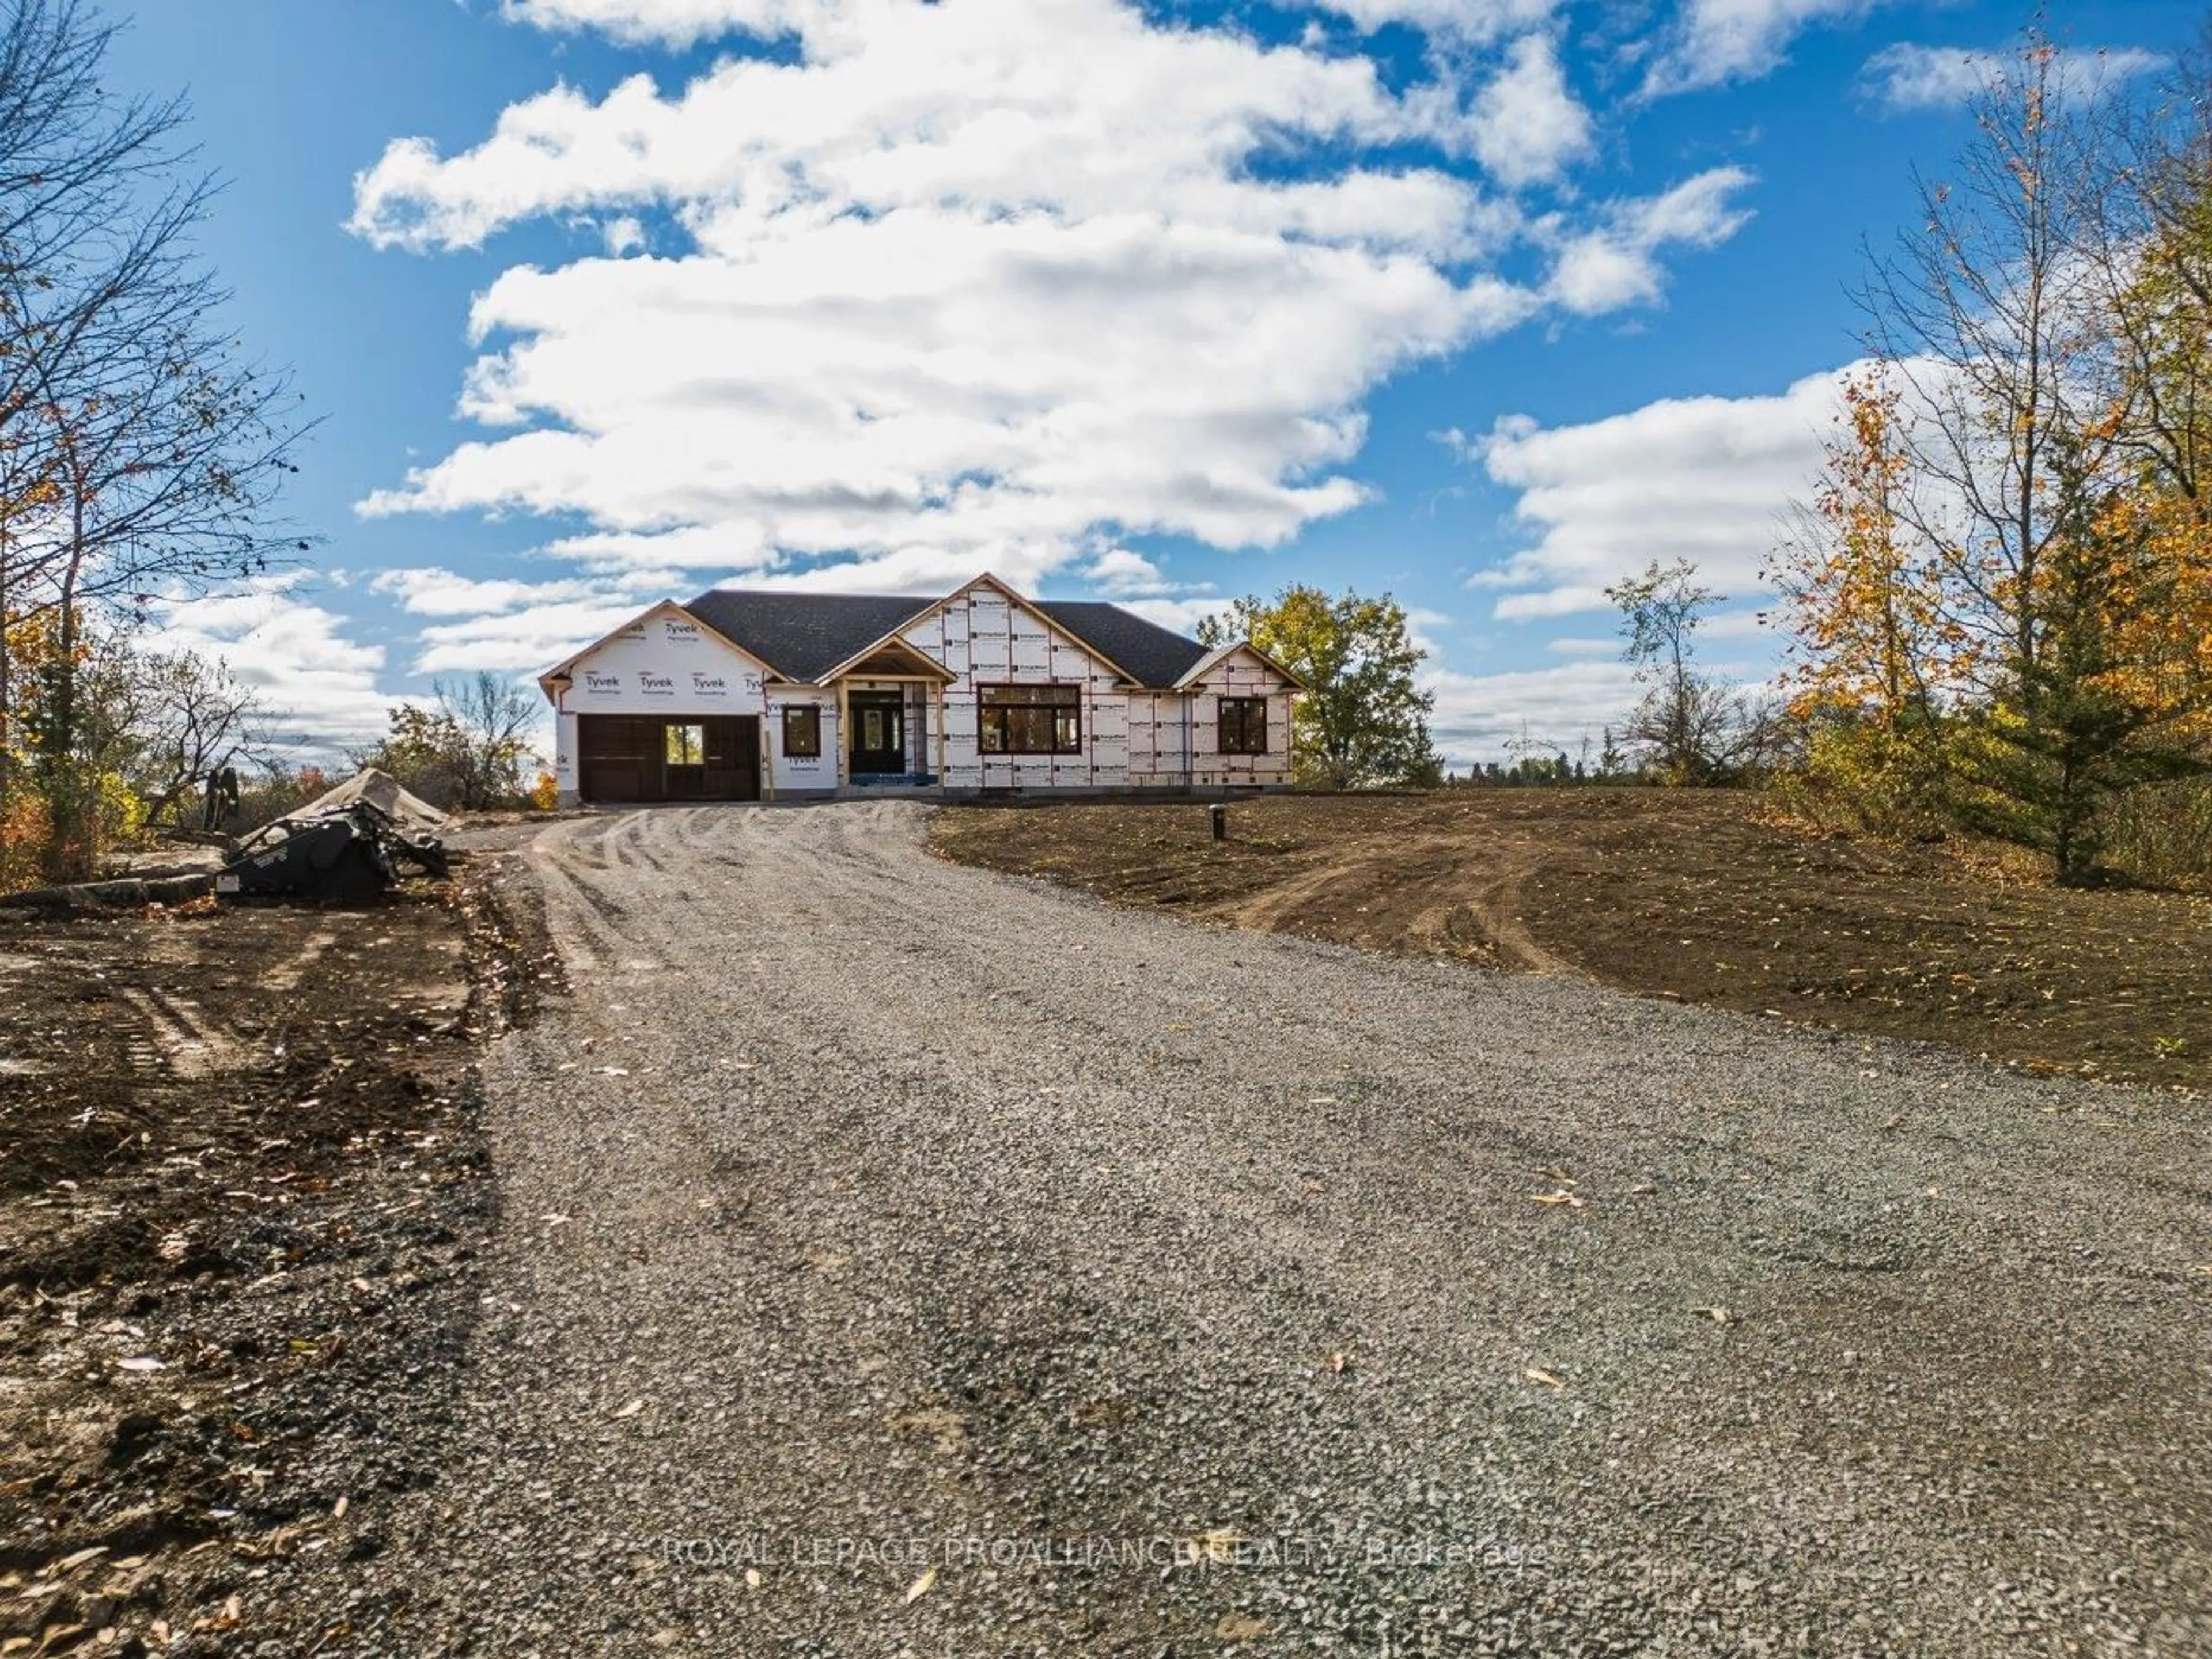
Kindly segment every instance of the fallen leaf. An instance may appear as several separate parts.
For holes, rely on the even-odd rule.
[[[1566,1174],[1562,1169],[1548,1166],[1536,1170],[1534,1173],[1565,1188],[1578,1186],[1579,1182]]]
[[[1254,1639],[1266,1634],[1271,1626],[1265,1621],[1243,1613],[1231,1613],[1223,1616],[1215,1625],[1213,1633],[1217,1639],[1232,1643],[1239,1643]]]
[[[1691,1312],[1710,1317],[1716,1324],[1725,1324],[1730,1322],[1733,1316],[1729,1309],[1723,1305],[1692,1308]]]
[[[149,1356],[121,1358],[116,1361],[119,1369],[135,1372],[155,1372],[167,1370],[166,1363]]]
[[[1585,1200],[1572,1194],[1563,1190],[1550,1193],[1530,1194],[1531,1201],[1548,1206],[1563,1206],[1573,1207],[1585,1207]]]
[[[97,1546],[82,1549],[64,1557],[54,1565],[52,1571],[56,1573],[66,1573],[106,1553],[107,1546]]]
[[[934,1586],[938,1578],[938,1568],[931,1566],[908,1587],[902,1598],[902,1605],[910,1605],[929,1592]]]
[[[645,1403],[641,1398],[635,1398],[614,1411],[611,1415],[614,1419],[623,1419],[636,1416],[642,1409]]]
[[[1528,1380],[1557,1389],[1563,1389],[1566,1385],[1563,1379],[1547,1370],[1539,1367],[1528,1367],[1523,1374]]]
[[[1218,1528],[1197,1535],[1188,1541],[1196,1557],[1218,1564],[1230,1561],[1235,1546],[1242,1540],[1242,1534],[1231,1528]]]
[[[348,1512],[349,1506],[349,1500],[347,1496],[342,1495],[336,1499],[331,1510],[332,1519],[343,1519]]]

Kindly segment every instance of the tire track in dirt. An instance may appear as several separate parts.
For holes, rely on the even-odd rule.
[[[1536,974],[1587,977],[1579,967],[1540,944],[1520,915],[1523,887],[1541,867],[1540,848],[1531,842],[1490,842],[1480,864],[1468,858],[1465,844],[1448,838],[1432,837],[1393,846],[1387,855],[1393,865],[1414,858],[1433,858],[1443,869],[1443,879],[1415,888],[1403,886],[1389,908],[1394,915],[1412,912],[1404,931],[1419,947],[1455,957],[1466,955],[1462,913],[1473,923],[1477,945],[1499,958],[1495,965]],[[1334,895],[1373,894],[1375,866],[1382,856],[1354,848],[1331,862],[1241,902],[1207,912],[1244,929],[1296,933],[1295,919],[1328,908]]]

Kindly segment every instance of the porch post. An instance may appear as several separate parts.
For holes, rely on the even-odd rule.
[[[849,721],[848,683],[842,678],[837,684],[836,770],[837,786],[841,791],[848,786],[850,744]]]
[[[941,679],[933,680],[932,702],[934,720],[934,771],[940,791],[945,787],[945,766],[946,737],[945,726],[945,684]]]

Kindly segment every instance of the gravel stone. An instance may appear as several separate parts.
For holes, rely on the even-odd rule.
[[[526,853],[572,988],[487,1058],[484,1110],[501,1219],[474,1267],[484,1288],[441,1477],[379,1521],[356,1642],[406,1654],[1152,1655],[2212,1654],[2211,1152],[2201,1102],[2026,1078],[1952,1054],[1617,995],[1570,977],[1516,976],[1176,923],[931,859],[916,805],[885,804],[598,815],[545,829]]]

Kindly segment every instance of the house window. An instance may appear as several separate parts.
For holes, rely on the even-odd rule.
[[[696,766],[704,764],[704,729],[702,725],[670,722],[664,726],[665,763],[671,766]]]
[[[1218,751],[1224,754],[1263,755],[1267,753],[1267,700],[1263,697],[1224,697],[1218,699]]]
[[[820,709],[813,706],[786,707],[782,711],[783,754],[790,758],[819,758],[821,751]]]
[[[1050,755],[1082,752],[1082,686],[1072,684],[986,686],[979,689],[979,746],[986,754]]]

